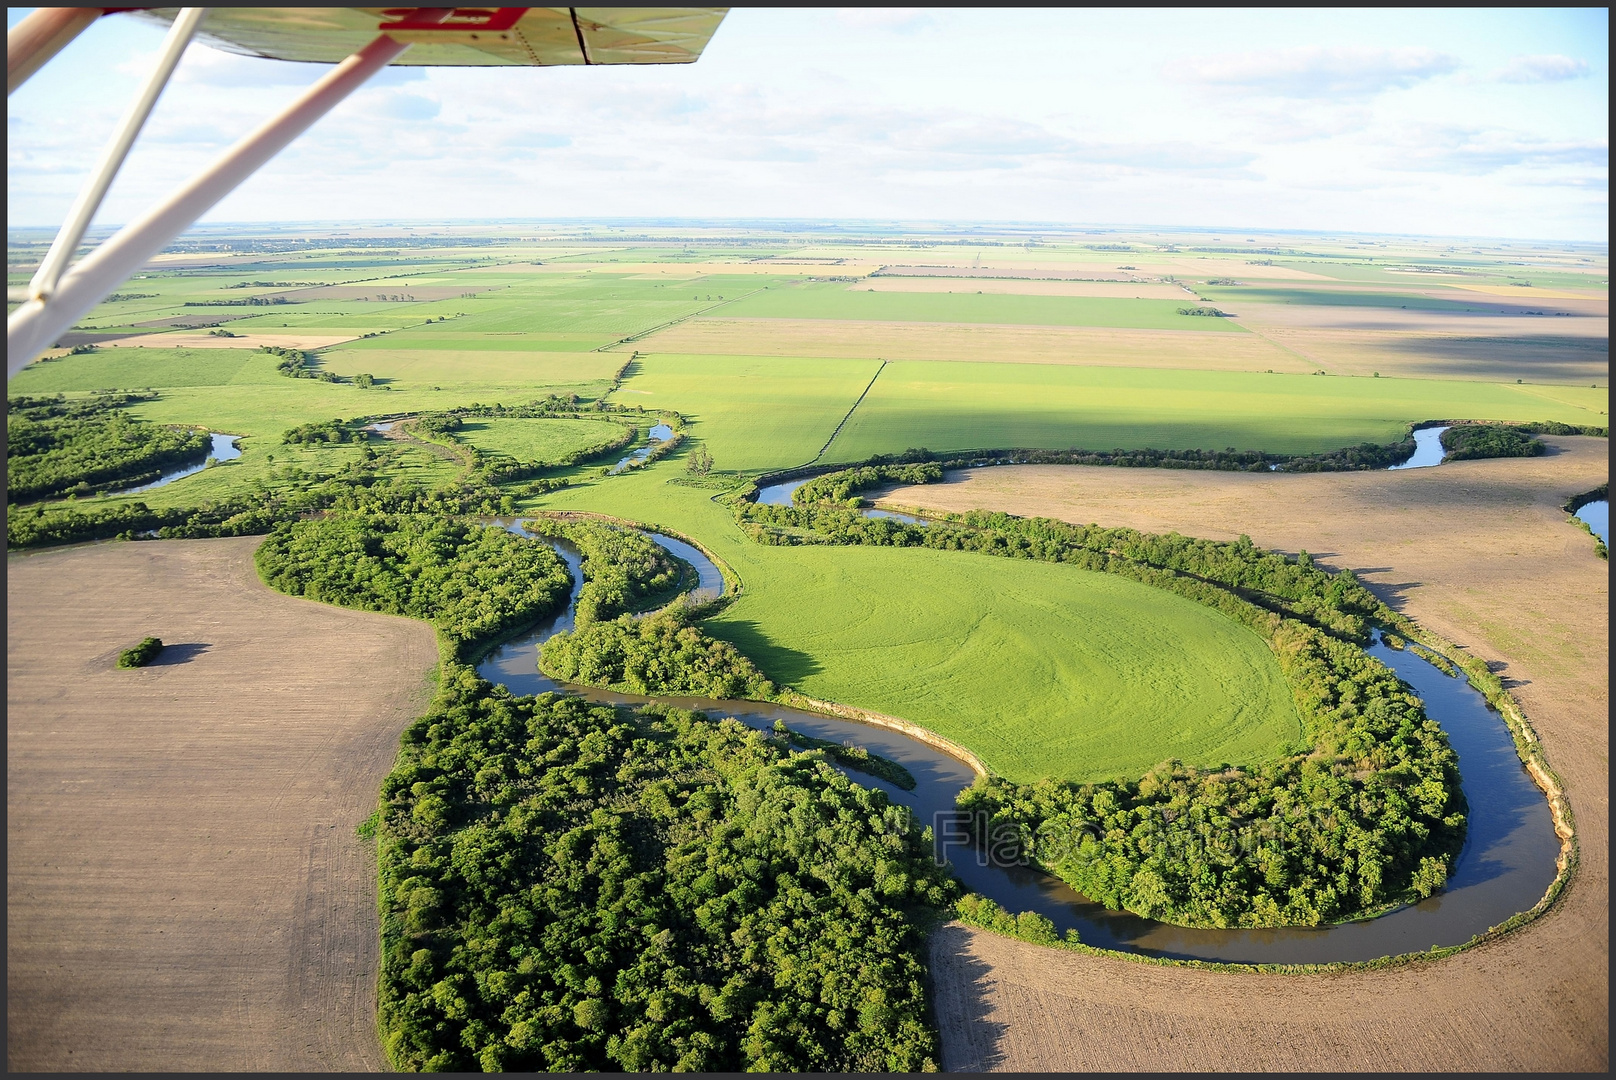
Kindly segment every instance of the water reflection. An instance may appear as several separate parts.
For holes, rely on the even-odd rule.
[[[146,484],[110,493],[110,495],[130,495],[148,491],[165,486],[175,481],[202,471],[210,461],[224,462],[240,458],[242,453],[235,441],[238,437],[226,434],[210,433],[211,447],[206,458],[200,463],[164,474],[158,479]]]
[[[659,444],[672,438],[673,431],[670,425],[659,423],[649,429],[647,445],[636,450],[616,463],[609,472],[614,475],[619,473],[634,463],[645,461]]]
[[[1588,525],[1591,530],[1609,548],[1608,513],[1608,500],[1598,500],[1584,505],[1577,510],[1574,516]]]
[[[1432,467],[1441,464],[1446,453],[1441,443],[1441,434],[1449,429],[1445,426],[1418,429],[1412,433],[1416,446],[1414,453],[1406,462],[1388,467],[1388,471],[1416,468]]]

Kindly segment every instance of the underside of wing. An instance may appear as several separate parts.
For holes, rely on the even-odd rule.
[[[725,8],[459,8],[442,24],[415,16],[418,9],[320,8],[222,8],[210,8],[197,37],[211,46],[237,54],[302,62],[338,63],[382,33],[412,46],[396,63],[401,66],[534,66],[690,63],[696,61],[729,9]],[[169,23],[178,15],[178,7],[131,10],[137,17]]]

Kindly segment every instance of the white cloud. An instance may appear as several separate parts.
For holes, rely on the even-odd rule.
[[[1480,175],[1515,167],[1555,167],[1608,168],[1608,141],[1601,139],[1548,139],[1518,132],[1435,125],[1420,125],[1409,128],[1381,158],[1379,167],[1393,171],[1435,172]]]
[[[872,7],[868,8],[836,8],[836,20],[845,26],[861,30],[879,30],[906,33],[913,32],[936,22],[926,9],[916,8],[893,8]]]
[[[1304,47],[1214,56],[1176,64],[1168,70],[1178,78],[1210,88],[1262,96],[1301,99],[1318,98],[1338,99],[1370,97],[1390,89],[1406,88],[1425,80],[1455,71],[1460,65],[1456,58],[1428,48]]]
[[[1498,81],[1506,83],[1538,83],[1557,82],[1587,77],[1589,73],[1589,66],[1586,61],[1556,54],[1548,55],[1517,56],[1492,76]]]
[[[1196,224],[1211,220],[1261,227],[1604,237],[1607,225],[1608,116],[1602,22],[1549,33],[1541,15],[1520,11],[1487,18],[1441,13],[1186,11],[1168,21],[1153,13],[952,9],[946,12],[735,9],[699,65],[654,68],[392,69],[344,102],[209,216],[218,221],[502,216],[807,216]],[[100,21],[69,50],[100,40],[99,51],[64,57],[9,99],[8,216],[20,225],[58,221],[156,52],[161,32],[117,16]],[[196,48],[186,58],[108,200],[104,221],[129,220],[312,84],[328,67],[280,63]],[[1560,72],[1537,56],[1586,56],[1586,77],[1559,83],[1554,111],[1499,79],[1504,71]],[[1164,70],[1139,58],[1183,55]],[[1391,47],[1408,40],[1437,43],[1442,50]]]

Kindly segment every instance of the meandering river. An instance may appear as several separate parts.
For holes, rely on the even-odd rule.
[[[1423,698],[1428,714],[1445,729],[1457,754],[1469,813],[1467,840],[1443,892],[1372,919],[1328,927],[1255,930],[1206,930],[1177,927],[1104,908],[1050,875],[1026,866],[995,865],[963,837],[955,797],[976,778],[965,762],[894,730],[766,703],[661,697],[654,700],[736,719],[761,730],[780,720],[803,734],[860,746],[904,765],[918,782],[911,793],[864,774],[843,769],[854,782],[880,789],[934,829],[938,853],[966,886],[1015,912],[1033,910],[1051,919],[1059,930],[1076,929],[1085,944],[1154,956],[1242,963],[1316,963],[1364,960],[1462,943],[1536,904],[1554,880],[1560,847],[1546,799],[1522,766],[1503,720],[1464,678],[1451,678],[1410,651],[1395,651],[1377,640],[1368,651],[1390,667]],[[573,627],[573,605],[582,582],[578,552],[565,542],[551,541],[574,574],[574,590],[565,612],[502,646],[479,666],[480,675],[519,694],[568,693],[604,703],[637,706],[653,699],[554,682],[537,671],[537,647],[554,634]],[[698,548],[652,532],[651,538],[697,568],[706,595],[722,595],[723,576]],[[792,484],[763,489],[769,502],[789,503]],[[527,536],[518,523],[498,523]]]

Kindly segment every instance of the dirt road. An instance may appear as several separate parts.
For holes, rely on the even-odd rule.
[[[1596,558],[1590,537],[1568,524],[1561,503],[1607,480],[1608,443],[1591,438],[1549,438],[1553,454],[1539,458],[1451,463],[1435,469],[1295,476],[1056,466],[968,470],[938,486],[901,488],[885,497],[890,505],[988,509],[1224,539],[1247,532],[1258,545],[1293,552],[1306,548],[1328,567],[1353,569],[1387,602],[1493,664],[1525,709],[1566,787],[1581,841],[1580,871],[1551,914],[1502,940],[1442,961],[1393,971],[1288,977],[1201,972],[1061,953],[953,925],[934,937],[932,954],[947,1068],[972,1069],[1501,1069],[1602,1070],[1608,1068],[1608,564]]]
[[[404,725],[423,709],[436,652],[432,630],[422,623],[319,605],[275,594],[258,582],[250,557],[260,538],[90,545],[8,560],[8,1067],[15,1070],[302,1070],[382,1068],[374,1017],[377,940],[374,857],[354,829],[369,814]],[[154,667],[130,671],[115,668],[116,653],[150,634],[169,645]]]

